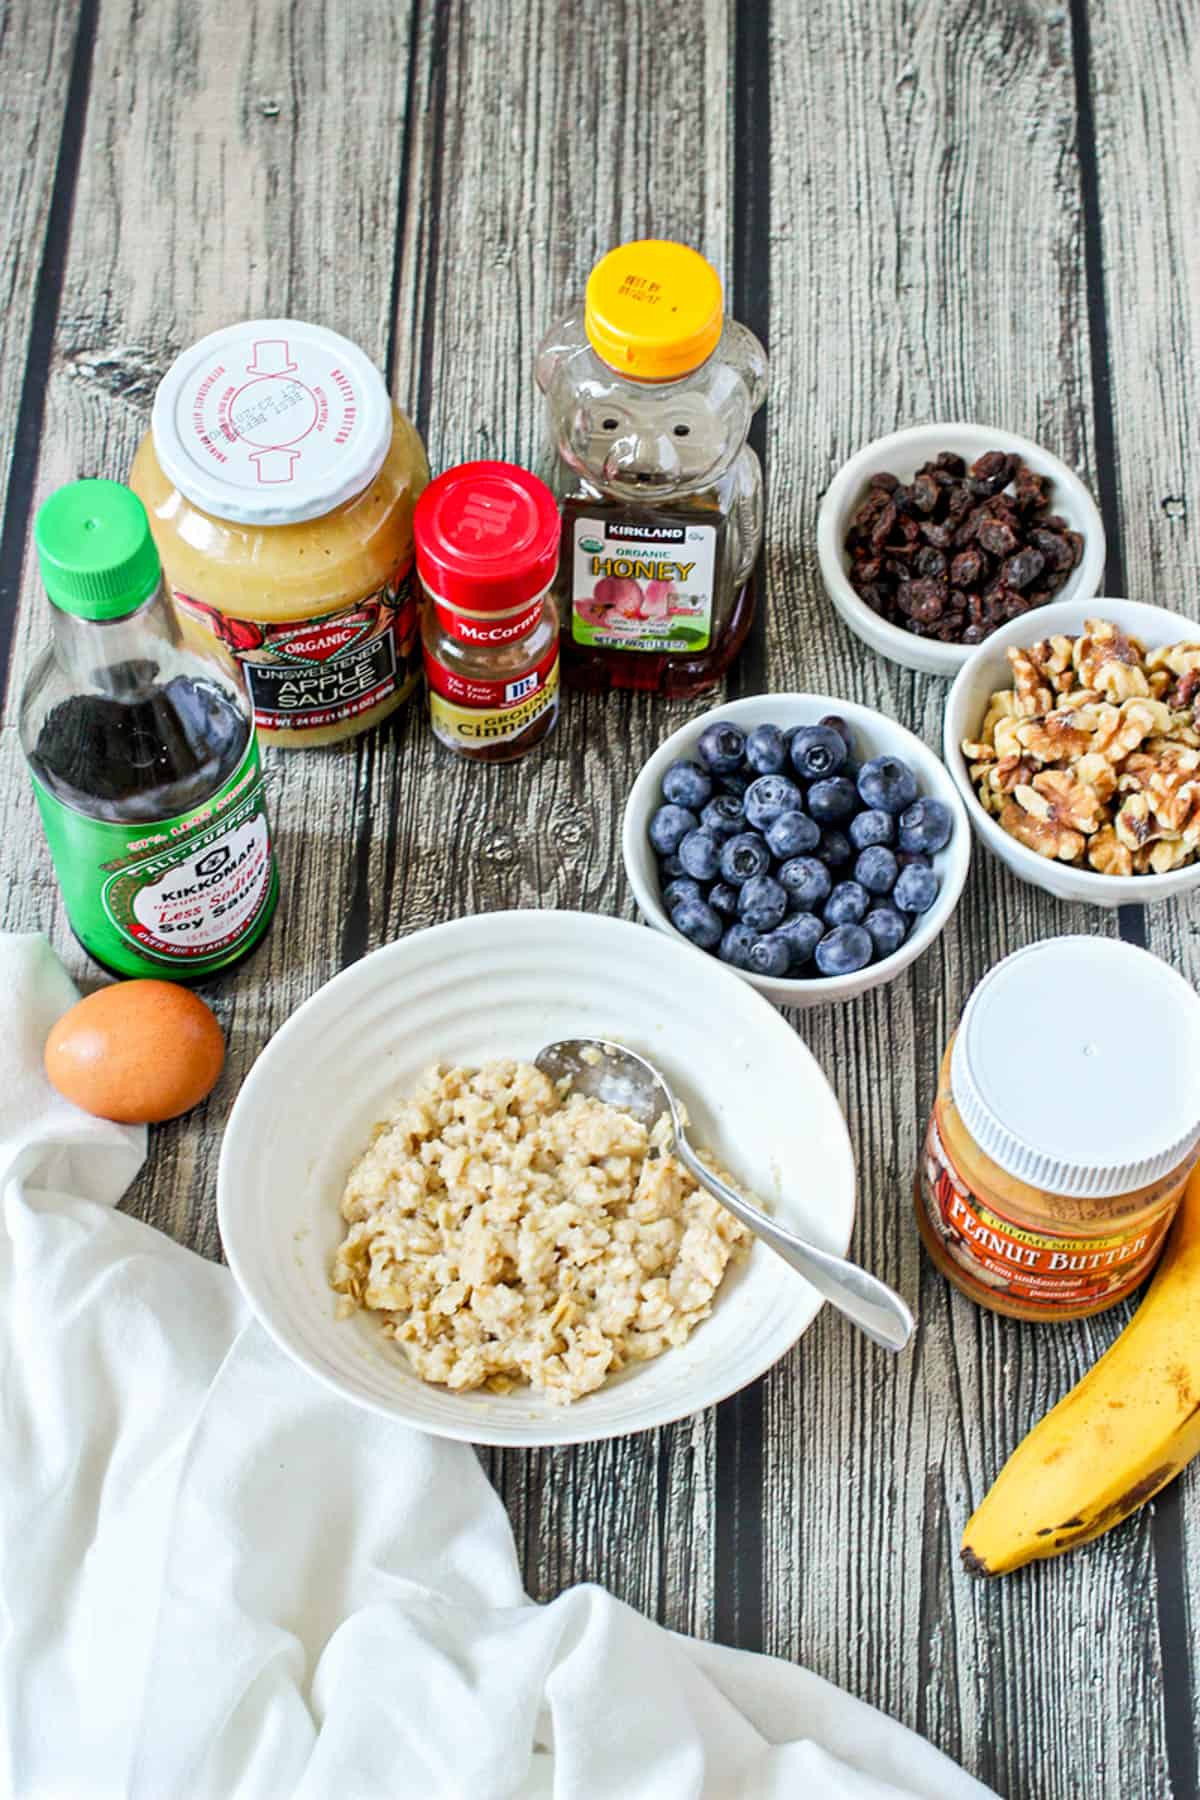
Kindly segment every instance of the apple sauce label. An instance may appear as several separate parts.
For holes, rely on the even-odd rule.
[[[410,565],[397,572],[385,587],[338,611],[312,618],[273,624],[230,616],[177,589],[172,591],[175,604],[216,636],[238,661],[245,675],[259,729],[299,731],[328,727],[362,715],[414,682],[420,665],[417,610]]]

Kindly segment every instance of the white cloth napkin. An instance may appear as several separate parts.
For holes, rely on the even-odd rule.
[[[40,1064],[46,1032],[76,993],[44,938],[0,936],[0,1791],[24,1800],[372,1800],[488,1800],[510,1795],[655,1800],[705,1796],[974,1797],[988,1792],[910,1732],[803,1669],[671,1635],[592,1585],[535,1606],[524,1596],[506,1515],[469,1448],[425,1437],[332,1398],[281,1355],[249,1316],[228,1274],[114,1208],[144,1158],[144,1134],[85,1117],[51,1091]]]

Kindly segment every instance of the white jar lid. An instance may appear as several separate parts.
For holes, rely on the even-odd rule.
[[[160,465],[179,492],[201,509],[225,520],[260,526],[296,523],[322,516],[362,491],[378,475],[393,435],[391,405],[382,376],[360,349],[336,332],[293,320],[259,320],[226,327],[203,338],[175,361],[157,390],[152,413],[153,442]]]
[[[1188,982],[1159,958],[1122,940],[1072,935],[1034,944],[1005,958],[978,984],[964,1011],[950,1061],[954,1101],[969,1135],[1000,1168],[1031,1186],[1066,1197],[1111,1197],[1132,1192],[1171,1173],[1200,1139],[1200,1000]]]

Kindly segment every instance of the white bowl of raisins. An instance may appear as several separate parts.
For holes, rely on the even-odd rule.
[[[990,633],[1052,601],[1088,600],[1099,591],[1105,566],[1105,535],[1097,506],[1081,479],[1057,457],[1031,441],[994,427],[961,423],[932,423],[893,433],[869,444],[841,468],[826,491],[818,516],[817,545],[822,579],[834,607],[854,633],[882,656],[918,671],[952,678]]]

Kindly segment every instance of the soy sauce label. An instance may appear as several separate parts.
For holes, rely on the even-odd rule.
[[[1157,1257],[1187,1177],[1186,1172],[1162,1200],[1159,1215],[1125,1230],[1116,1227],[1100,1236],[1075,1237],[1048,1229],[1034,1230],[1008,1219],[974,1193],[956,1167],[933,1117],[930,1122],[920,1172],[920,1197],[928,1223],[951,1260],[977,1285],[1051,1316],[1102,1302],[1113,1303],[1140,1283]]]
[[[277,898],[278,879],[263,795],[263,781],[257,744],[252,734],[236,773],[201,805],[167,821],[131,825],[90,818],[63,804],[34,776],[35,792],[70,921],[86,950],[121,974],[202,974],[225,965],[246,950],[266,928]]]
[[[597,512],[569,514],[569,539],[565,561],[569,572],[571,635],[576,645],[672,654],[697,653],[711,643],[714,584],[721,527],[673,518],[631,518]]]
[[[245,675],[258,729],[298,731],[326,728],[358,717],[414,684],[420,667],[417,604],[410,564],[397,571],[385,586],[339,611],[276,625],[229,615],[177,589],[171,590],[176,605],[217,637],[239,662]]]

